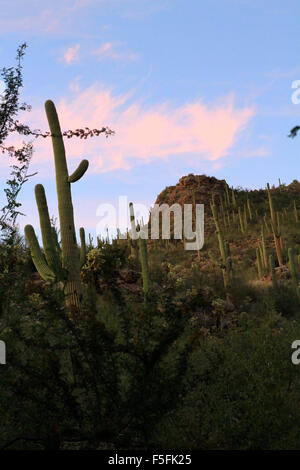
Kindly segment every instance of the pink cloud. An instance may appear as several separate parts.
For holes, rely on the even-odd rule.
[[[111,42],[107,42],[102,44],[99,48],[91,52],[91,54],[97,56],[98,60],[100,61],[106,58],[112,59],[115,60],[123,60],[128,61],[130,62],[135,60],[138,59],[138,54],[122,51],[124,52],[116,52],[115,48],[116,48],[117,45],[121,45],[123,43],[117,42],[113,43]]]
[[[81,77],[79,76],[78,76],[72,80],[69,84],[69,88],[71,92],[78,93],[80,91],[80,87],[79,82]]]
[[[108,126],[117,133],[107,139],[102,135],[84,140],[78,138],[64,139],[71,172],[81,158],[87,158],[90,162],[90,171],[101,173],[120,169],[128,170],[137,165],[162,160],[187,162],[200,169],[204,160],[213,162],[220,161],[230,154],[232,148],[255,113],[253,108],[245,107],[239,109],[235,107],[233,97],[229,96],[213,106],[209,106],[197,101],[175,107],[167,103],[145,107],[139,101],[129,105],[128,101],[132,94],[116,96],[109,90],[96,83],[67,101],[62,99],[56,102],[62,130],[88,127],[92,129]],[[34,143],[35,152],[32,163],[36,166],[53,160],[51,140],[39,138]],[[31,128],[49,129],[44,109],[40,108],[24,114],[23,123],[26,119]]]
[[[79,54],[80,44],[76,44],[75,46],[71,47],[68,48],[65,52],[63,56],[63,61],[64,59],[65,63],[69,65],[70,64],[78,61],[79,59]]]

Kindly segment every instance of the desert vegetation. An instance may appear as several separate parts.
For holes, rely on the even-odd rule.
[[[291,360],[293,341],[300,338],[300,241],[299,232],[300,184],[296,179],[289,185],[281,183],[255,191],[239,188],[229,188],[226,181],[203,175],[189,175],[181,178],[176,186],[168,187],[159,195],[156,202],[170,204],[201,203],[205,204],[205,244],[199,252],[185,250],[184,240],[123,239],[119,231],[115,239],[99,237],[95,241],[80,227],[80,245],[76,239],[71,187],[87,170],[89,164],[85,159],[73,173],[69,172],[58,116],[53,102],[49,99],[45,105],[55,161],[59,215],[59,225],[49,216],[45,191],[41,184],[36,184],[35,193],[42,234],[41,247],[32,226],[27,225],[23,236],[17,225],[17,195],[21,201],[21,187],[28,177],[29,158],[14,169],[16,177],[5,208],[0,249],[0,338],[7,345],[7,363],[0,366],[0,449],[202,449],[299,449],[299,369]],[[138,230],[133,203],[130,207],[131,223]],[[9,135],[2,132],[0,145]],[[6,121],[2,106],[1,123]]]

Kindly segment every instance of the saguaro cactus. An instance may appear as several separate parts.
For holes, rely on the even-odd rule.
[[[258,276],[260,280],[262,277],[262,268],[261,259],[260,255],[259,248],[256,248],[256,254],[257,264]]]
[[[294,261],[294,253],[292,247],[288,248],[289,267],[289,268],[293,286],[296,291],[297,289],[297,279],[295,266]]]
[[[269,267],[271,275],[273,289],[276,290],[277,290],[278,285],[277,282],[275,267],[274,262],[274,258],[272,254],[270,254],[269,257]]]
[[[80,238],[81,242],[80,249],[80,267],[81,267],[85,264],[86,260],[86,248],[85,235],[85,231],[83,227],[81,227],[80,230]]]
[[[146,239],[139,234],[138,242],[138,246],[142,271],[143,289],[144,299],[147,303],[150,286],[150,280],[148,260],[147,245]],[[129,205],[130,213],[130,219],[132,232],[132,236],[136,232],[140,231],[139,223],[136,227],[135,220],[134,211],[132,201]]]
[[[232,204],[235,209],[237,206],[235,195],[233,187],[232,188]]]
[[[273,206],[273,203],[271,195],[269,183],[267,183],[267,188],[269,204],[271,217],[271,222],[274,239],[274,242],[279,266],[283,266],[283,262],[282,249],[280,243],[280,229],[276,220],[275,213]]]
[[[262,242],[261,241],[262,248],[263,262],[263,266],[266,270],[268,262],[267,259],[267,252],[265,239],[264,228],[262,224],[261,229],[261,236]]]
[[[238,213],[240,226],[240,230],[243,235],[245,233],[245,229],[243,220],[240,206],[238,209]]]
[[[218,219],[217,209],[215,204],[211,203],[211,208],[216,230],[217,237],[219,245],[219,249],[221,257],[221,267],[223,275],[223,280],[225,289],[227,289],[229,286],[231,275],[232,266],[229,245],[224,241],[222,233]]]
[[[252,221],[253,216],[252,213],[250,201],[247,197],[247,205],[249,216],[250,221]]]
[[[61,276],[60,271],[65,277],[65,284],[64,291],[66,298],[66,305],[80,307],[82,294],[82,286],[80,274],[80,260],[76,238],[71,191],[71,184],[77,181],[83,176],[87,169],[89,164],[87,160],[82,160],[77,169],[69,176],[66,159],[63,139],[55,106],[53,102],[49,100],[44,104],[52,138],[52,142],[54,154],[59,217],[60,224],[61,246],[61,271],[57,270],[57,260],[54,237],[51,236],[52,232],[44,189],[42,185],[37,185],[35,191],[39,214],[45,254],[45,260],[38,244],[33,227],[30,225],[25,226],[25,234],[27,242],[30,248],[33,260],[38,271],[43,278],[47,280],[59,280]]]
[[[225,184],[226,200],[225,198],[227,207],[231,206],[230,205],[230,203],[229,190],[228,185],[225,180]]]
[[[296,203],[294,199],[293,203],[294,209],[294,215],[296,224],[298,224],[298,213]]]

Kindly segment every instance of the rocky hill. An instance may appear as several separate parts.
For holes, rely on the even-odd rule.
[[[180,178],[178,183],[174,186],[167,186],[156,198],[155,204],[166,204],[171,205],[177,203],[183,207],[184,204],[204,204],[205,230],[205,236],[215,231],[215,226],[212,217],[210,205],[213,194],[215,197],[215,202],[218,207],[221,199],[225,194],[226,180],[220,180],[212,176],[190,174]],[[294,198],[300,195],[300,182],[294,179],[289,185],[281,184],[277,187],[272,186],[274,198],[279,198],[283,201],[290,202]],[[256,202],[262,200],[267,200],[267,192],[265,189],[257,190],[244,190],[241,188],[229,189],[231,199],[233,189],[235,196],[247,197]]]
[[[224,194],[226,184],[226,180],[218,180],[217,178],[205,175],[206,174],[200,175],[189,174],[180,178],[178,184],[174,186],[167,186],[157,197],[155,204],[161,205],[162,204],[166,204],[170,205],[177,203],[183,207],[184,204],[204,204],[205,232],[207,234],[215,230],[211,216],[210,201],[212,200],[212,196],[215,195],[216,204],[219,205],[220,201],[220,196]],[[173,219],[171,214],[171,223]]]

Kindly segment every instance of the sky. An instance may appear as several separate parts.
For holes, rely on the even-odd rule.
[[[49,130],[43,103],[50,98],[56,105],[62,131],[84,127],[99,129],[106,125],[116,133],[106,139],[103,134],[82,141],[75,137],[64,141],[70,175],[82,159],[89,159],[89,169],[82,179],[71,185],[76,229],[82,226],[95,237],[104,204],[113,204],[117,209],[120,195],[149,209],[165,186],[175,185],[181,177],[190,173],[207,175],[226,180],[229,186],[251,189],[265,188],[267,182],[277,185],[278,179],[287,184],[299,177],[300,136],[294,139],[286,137],[291,128],[300,123],[300,81],[299,29],[300,5],[298,0],[141,0],[15,0],[0,0],[0,68],[16,67],[16,50],[23,42],[28,43],[23,60],[23,86],[20,101],[32,105],[32,111],[18,114],[18,120],[34,129]],[[29,173],[39,172],[25,184],[20,195],[21,211],[27,215],[19,218],[20,229],[29,223],[38,231],[39,222],[33,187],[40,182],[45,186],[50,215],[58,216],[54,165],[51,139],[34,139],[34,152]],[[7,156],[0,154],[0,207],[7,202],[3,191],[12,163]],[[11,135],[4,144],[18,145],[27,140],[17,135]]]

